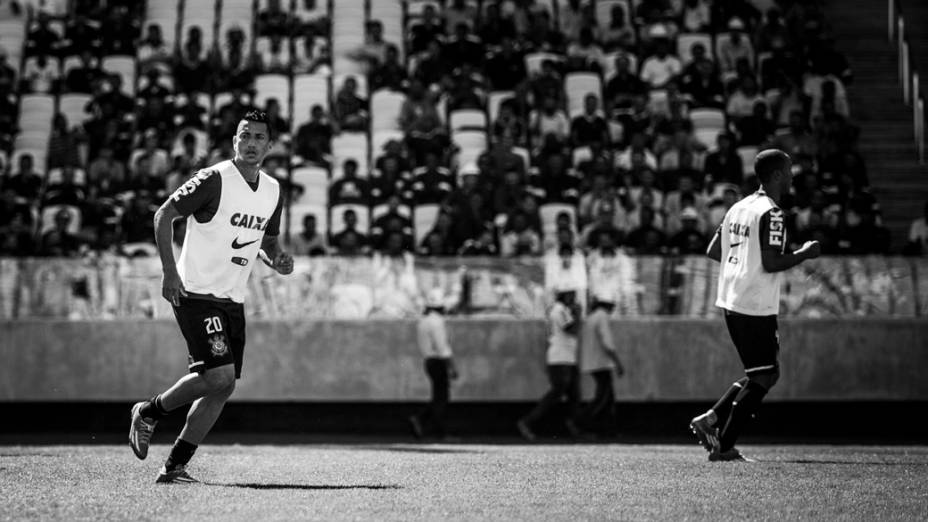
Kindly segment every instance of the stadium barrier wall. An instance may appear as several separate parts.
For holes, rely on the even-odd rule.
[[[233,398],[238,401],[418,401],[427,398],[429,390],[415,342],[415,322],[402,320],[308,321],[250,322],[243,375]],[[170,385],[186,371],[186,351],[176,324],[168,321],[70,321],[30,320],[0,322],[0,401],[123,401],[146,397]],[[928,366],[928,321],[912,319],[813,320],[785,319],[780,323],[782,377],[769,400],[790,401],[928,401],[928,382],[921,371]],[[628,376],[616,380],[617,398],[623,401],[676,401],[711,400],[742,374],[738,360],[722,321],[669,318],[642,318],[612,322]],[[524,401],[537,399],[547,388],[544,364],[546,329],[542,321],[503,319],[451,319],[448,326],[462,377],[453,385],[452,396],[459,401]]]
[[[535,318],[544,318],[547,286],[566,277],[559,258],[432,258],[408,256],[401,258],[370,257],[350,258],[297,258],[293,275],[283,278],[258,262],[248,286],[248,316],[257,319],[391,319],[416,317],[421,309],[422,296],[435,287],[443,288],[450,302],[460,303],[463,314]],[[161,267],[158,258],[123,258],[107,254],[83,259],[26,259],[0,258],[0,319],[46,318],[95,319],[173,319],[171,308],[161,297]],[[928,258],[872,256],[814,259],[784,274],[780,308],[781,316],[818,318],[839,317],[928,317]],[[657,315],[715,319],[719,313],[714,304],[718,265],[704,256],[629,256],[621,254],[609,259],[577,255],[566,275],[580,286],[617,303],[615,315],[622,318]]]

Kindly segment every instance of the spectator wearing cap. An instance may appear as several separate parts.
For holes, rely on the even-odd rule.
[[[433,288],[427,293],[424,314],[417,322],[417,343],[424,360],[424,368],[431,385],[431,402],[424,410],[408,419],[414,434],[418,439],[430,433],[443,438],[447,435],[445,420],[445,412],[449,401],[450,391],[449,381],[457,379],[458,375],[454,362],[450,339],[444,317],[446,310],[446,298],[441,288]]]
[[[344,230],[337,232],[330,237],[330,244],[336,248],[338,255],[351,256],[361,255],[369,252],[369,241],[368,237],[357,229],[358,221],[357,214],[352,208],[344,210],[343,214]]]
[[[358,177],[358,161],[349,158],[343,162],[342,173],[340,177],[331,184],[329,196],[329,201],[331,205],[348,204],[368,205],[370,201],[370,188],[367,180]]]
[[[608,143],[611,141],[608,125],[600,110],[599,99],[594,93],[589,93],[584,98],[584,110],[582,114],[574,118],[571,123],[571,142],[574,147],[580,147],[587,146],[592,142],[597,141],[603,143]]]
[[[619,218],[618,206],[613,202],[607,200],[599,202],[595,211],[596,215],[595,220],[586,226],[581,233],[581,242],[585,248],[590,249],[598,248],[600,237],[603,234],[611,235],[615,244],[621,243],[625,233],[616,225],[617,218]]]
[[[652,88],[662,88],[671,80],[682,72],[682,65],[679,59],[675,56],[669,53],[669,43],[663,40],[656,42],[656,50],[655,54],[647,58],[642,65],[640,76],[642,80]]]
[[[671,249],[671,253],[679,255],[704,255],[707,246],[707,242],[705,234],[699,230],[700,222],[700,214],[693,206],[687,206],[681,211],[679,219],[681,224],[680,230],[670,238],[668,245]]]
[[[754,61],[754,54],[750,41],[743,33],[745,26],[743,22],[738,18],[734,18],[729,21],[728,28],[730,31],[730,39],[724,40],[719,44],[718,51],[718,56],[719,68],[723,74],[734,72],[736,68],[736,64],[743,59],[747,60],[750,66],[753,67]]]

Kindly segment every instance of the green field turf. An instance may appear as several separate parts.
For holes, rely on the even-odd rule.
[[[127,446],[0,446],[0,519],[186,520],[621,520],[746,519],[793,520],[928,520],[928,447],[834,446],[747,446],[742,449],[760,463],[706,463],[704,453],[697,445],[537,445],[323,444],[284,446],[205,445],[191,464],[190,473],[205,482],[199,485],[157,485],[153,482],[169,446],[154,445],[147,461],[137,461]]]

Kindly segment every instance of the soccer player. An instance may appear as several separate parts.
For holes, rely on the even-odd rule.
[[[244,299],[248,278],[258,257],[282,275],[293,271],[293,258],[281,249],[278,240],[282,203],[280,186],[276,180],[259,169],[272,144],[274,135],[264,112],[251,111],[242,118],[233,137],[234,159],[221,162],[200,171],[175,191],[157,211],[154,220],[157,245],[163,267],[162,296],[171,303],[189,352],[189,373],[167,390],[132,407],[129,442],[138,459],[146,459],[152,433],[158,420],[179,408],[192,402],[185,424],[155,482],[161,483],[182,483],[197,482],[184,470],[195,451],[220,414],[241,375],[245,337]],[[173,221],[180,218],[186,218],[186,233],[179,259],[175,262],[172,246]]]
[[[710,410],[692,419],[690,427],[709,454],[709,461],[748,461],[734,446],[742,429],[757,411],[764,397],[779,378],[777,318],[782,272],[820,255],[820,245],[815,241],[806,242],[796,251],[786,252],[785,215],[777,203],[789,192],[791,184],[791,158],[781,150],[767,149],[757,154],[754,169],[761,185],[758,191],[742,199],[727,212],[709,245],[707,255],[721,264],[716,305],[722,308],[727,327],[744,367],[746,376],[734,383]]]
[[[425,434],[427,428],[432,428],[437,436],[443,438],[447,435],[444,419],[444,413],[449,400],[449,380],[455,380],[458,376],[454,361],[444,316],[445,310],[444,296],[441,288],[434,288],[428,293],[424,315],[417,323],[418,344],[424,358],[424,367],[431,384],[431,402],[422,412],[408,418],[415,437],[422,438]]]
[[[580,396],[578,364],[578,336],[581,325],[581,310],[576,298],[577,289],[566,283],[556,289],[555,301],[548,315],[549,331],[548,348],[546,354],[546,359],[550,388],[531,412],[517,422],[517,428],[523,438],[529,441],[535,441],[534,424],[553,410],[563,397],[567,402],[568,413],[565,425],[572,436],[580,436],[580,431],[576,424]]]

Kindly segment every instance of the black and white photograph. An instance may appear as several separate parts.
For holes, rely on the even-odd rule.
[[[317,520],[321,521],[928,520],[928,110],[928,2],[921,0],[0,0],[0,520]]]

